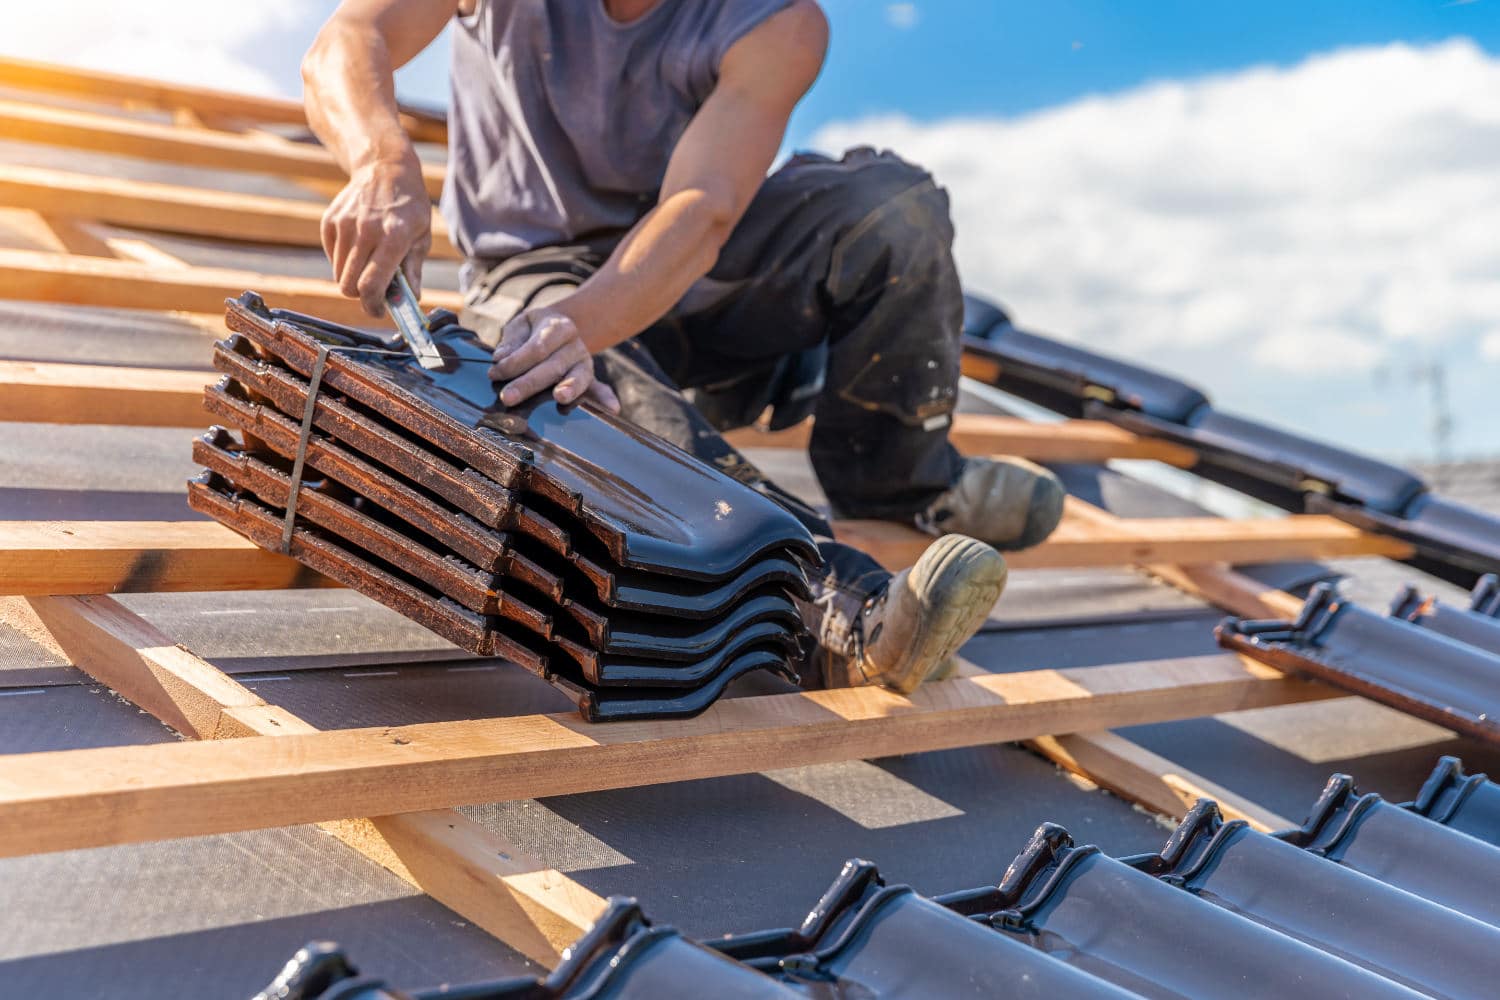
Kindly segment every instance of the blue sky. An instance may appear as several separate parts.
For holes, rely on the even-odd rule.
[[[1500,0],[1219,0],[1110,0],[1023,2],[992,0],[920,0],[911,4],[877,0],[820,0],[832,26],[831,50],[823,74],[794,117],[788,142],[801,146],[829,122],[894,111],[925,119],[969,115],[1015,115],[1070,101],[1083,95],[1123,90],[1152,80],[1191,77],[1267,63],[1285,65],[1331,49],[1399,41],[1425,43],[1465,35],[1492,52],[1500,51]],[[441,100],[446,88],[446,64],[441,51],[427,53],[403,77],[404,92],[427,102]]]
[[[793,141],[805,141],[822,123],[897,109],[919,118],[965,115],[1013,115],[1059,104],[1087,93],[1119,91],[1155,79],[1197,76],[1264,63],[1288,64],[1329,49],[1394,41],[1435,42],[1460,34],[1474,39],[1491,52],[1500,50],[1500,4],[1493,0],[1458,3],[1439,0],[1053,0],[1026,3],[991,0],[931,0],[909,4],[880,3],[875,0],[822,0],[833,30],[830,57],[822,77],[794,122]]]

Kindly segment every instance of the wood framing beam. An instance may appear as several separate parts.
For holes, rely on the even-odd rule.
[[[0,56],[0,87],[62,95],[112,105],[140,104],[166,111],[184,110],[209,118],[237,118],[253,122],[306,125],[304,107],[296,101],[245,94]],[[405,105],[401,109],[403,125],[415,141],[446,142],[446,120],[440,113]]]
[[[232,193],[178,185],[142,182],[101,176],[0,164],[0,205],[30,209],[46,214],[65,214],[120,226],[224,239],[313,247],[321,247],[320,228],[324,205],[318,202]],[[449,240],[441,216],[433,212],[433,257],[454,259],[460,256]]]
[[[965,350],[961,356],[961,375],[989,385],[994,383],[1000,376],[1000,365],[993,359],[980,356]]]
[[[0,420],[66,424],[103,424],[163,427],[204,427],[209,421],[202,408],[204,385],[217,379],[216,373],[109,366],[0,360]]]
[[[287,557],[267,551],[212,521],[152,522],[10,522],[0,521],[0,596],[25,596],[115,593],[276,589],[333,585],[329,580]]]
[[[1041,670],[963,678],[926,686],[907,698],[879,687],[723,699],[694,719],[589,725],[571,713],[180,744],[10,755],[0,773],[0,855],[15,855],[502,801],[759,772],[767,769],[906,754],[1186,718],[1332,696],[1332,691],[1230,654],[1064,670]],[[258,710],[228,709],[226,717]]]
[[[112,236],[106,238],[105,243],[115,258],[144,265],[154,269],[190,269],[192,265],[182,258],[160,247],[149,240],[135,237]]]
[[[454,810],[434,810],[393,816],[326,822],[324,828],[353,848],[417,886],[432,897],[534,960],[550,965],[592,924],[606,904],[593,892]],[[257,695],[179,645],[145,621],[108,597],[30,598],[30,610],[73,664],[186,736],[200,739],[316,733],[316,729],[291,713],[267,704]]]
[[[0,99],[0,134],[9,140],[24,141],[114,155],[119,155],[189,166],[343,181],[345,174],[325,149],[313,144],[288,143],[276,146],[222,131],[152,123],[87,112],[31,105]],[[425,163],[422,170],[429,195],[436,198],[441,192],[445,170],[440,166]]]
[[[248,289],[261,293],[270,305],[309,313],[338,322],[368,326],[376,324],[353,299],[344,297],[334,282],[217,268],[187,267],[169,269],[133,262],[0,248],[0,299],[196,313],[222,313],[225,299],[236,297]],[[428,289],[423,294],[424,307],[462,308],[459,293]]]
[[[1290,829],[1297,824],[1110,731],[1043,737],[1027,742],[1029,746],[1059,765],[1132,802],[1136,802],[1164,816],[1180,820],[1201,797],[1215,800],[1226,819],[1245,819],[1253,828],[1266,832]]]
[[[1156,563],[1199,563],[1222,562],[1248,564],[1361,555],[1410,556],[1412,548],[1399,540],[1368,534],[1326,515],[1291,515],[1286,517],[1239,521],[1216,518],[1115,519],[1110,525],[1068,516],[1039,547],[1005,554],[1013,568],[1058,568]],[[932,538],[905,526],[885,521],[844,521],[834,524],[837,537],[865,551],[892,571],[913,564]]]
[[[1176,444],[1144,438],[1102,421],[1069,420],[1052,423],[1038,423],[1020,418],[985,414],[955,414],[949,438],[962,453],[973,455],[1012,455],[1045,462],[1101,462],[1111,459],[1153,459],[1186,469],[1196,462],[1196,453]],[[781,431],[767,432],[751,428],[731,432],[726,438],[738,448],[806,448],[811,434],[812,420]]]
[[[1262,583],[1223,564],[1178,565],[1152,564],[1141,567],[1144,571],[1177,589],[1237,616],[1250,619],[1296,619],[1303,605],[1302,599]]]
[[[62,253],[107,258],[116,256],[106,239],[93,230],[87,223],[76,217],[68,215],[62,209],[46,212],[36,211],[37,231],[45,233],[45,238]]]
[[[0,522],[0,593],[21,596],[134,592],[263,589],[310,585],[324,579],[287,558],[267,552],[214,522],[20,522]],[[1310,515],[1263,521],[1240,522],[1211,519],[1120,520],[1118,532],[1077,530],[1066,520],[1053,537],[1036,548],[1006,555],[1013,567],[1114,566],[1176,558],[1192,560],[1229,559],[1244,563],[1355,554],[1398,554],[1406,551],[1401,543],[1361,533],[1331,518]],[[838,522],[835,530],[891,567],[910,565],[932,538],[888,522]]]
[[[223,710],[266,705],[259,696],[179,645],[156,628],[109,597],[46,597],[22,599],[71,663],[184,736],[195,739],[212,739],[220,735]]]

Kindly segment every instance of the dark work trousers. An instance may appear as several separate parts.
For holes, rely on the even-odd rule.
[[[836,662],[858,653],[860,610],[891,576],[868,555],[833,540],[831,526],[821,514],[774,484],[723,439],[720,432],[758,417],[768,382],[784,377],[788,357],[826,349],[826,368],[812,410],[815,419],[808,455],[836,516],[909,520],[956,481],[962,463],[946,436],[956,400],[960,359],[961,289],[951,253],[952,231],[946,194],[927,173],[890,154],[857,148],[838,160],[800,154],[766,180],[708,274],[659,324],[596,358],[596,370],[620,397],[623,416],[767,495],[792,510],[817,538],[825,565],[813,583],[814,603],[803,610],[824,654]],[[568,245],[538,248],[493,265],[478,260],[461,319],[487,343],[498,343],[504,324],[525,309],[557,303],[601,266],[624,234],[614,232]],[[817,657],[803,669],[814,686],[828,667]],[[694,406],[681,390],[690,389],[701,406]]]

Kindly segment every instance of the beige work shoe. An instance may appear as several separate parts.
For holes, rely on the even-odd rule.
[[[843,685],[881,684],[909,694],[938,670],[951,675],[954,653],[980,628],[1003,591],[1007,576],[1006,560],[992,547],[973,538],[950,533],[930,545],[916,564],[893,577],[883,592],[866,604],[859,619],[859,640],[841,678]]]
[[[967,458],[958,481],[914,519],[919,528],[935,536],[955,532],[971,536],[1002,550],[1024,549],[1038,544],[1051,534],[1061,519],[1066,491],[1055,474],[1022,458]]]

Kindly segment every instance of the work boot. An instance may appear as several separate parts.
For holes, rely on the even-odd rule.
[[[908,694],[936,672],[951,674],[954,654],[981,626],[1003,591],[1007,575],[1005,560],[993,547],[963,535],[949,534],[932,543],[914,565],[893,577],[882,591],[867,601],[859,616],[851,655],[826,678],[830,686],[882,684]]]
[[[971,536],[1002,550],[1025,549],[1038,544],[1051,534],[1061,519],[1066,493],[1059,479],[1051,472],[1031,462],[1017,458],[996,459],[977,457],[965,459],[958,481],[914,519],[919,528],[935,536],[955,532]]]

